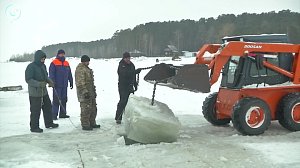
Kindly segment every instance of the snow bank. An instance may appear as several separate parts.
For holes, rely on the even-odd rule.
[[[166,142],[172,142],[176,141],[179,134],[179,130],[181,125],[177,117],[174,116],[174,114],[167,105],[160,102],[155,101],[153,107],[151,104],[151,100],[144,97],[130,96],[128,104],[125,110],[124,118],[125,124],[125,131],[127,138],[144,144]]]

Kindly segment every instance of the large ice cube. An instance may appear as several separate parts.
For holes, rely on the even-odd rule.
[[[151,100],[147,98],[143,97],[131,96],[129,99],[127,106],[124,113],[124,119],[126,136],[130,139],[144,144],[153,143],[168,142],[172,142],[176,141],[178,136],[180,127],[181,125],[178,119],[167,105],[157,101],[156,100],[153,106],[151,104]]]

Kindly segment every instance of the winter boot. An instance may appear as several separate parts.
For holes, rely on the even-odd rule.
[[[121,124],[121,120],[116,120],[116,124]]]
[[[95,124],[95,125],[90,126],[93,128],[100,128],[100,125]]]
[[[42,133],[43,131],[43,129],[39,128],[33,128],[35,129],[30,129],[31,132],[38,133]]]
[[[89,131],[93,130],[93,127],[83,126],[82,125],[82,130]]]
[[[63,115],[59,116],[59,118],[69,118],[71,116],[67,115]]]
[[[46,126],[46,128],[55,128],[59,127],[59,124],[52,123],[51,125]]]

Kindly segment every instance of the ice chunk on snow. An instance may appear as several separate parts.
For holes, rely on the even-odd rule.
[[[102,155],[103,159],[107,161],[111,159],[113,157],[109,157],[105,155]]]
[[[124,116],[125,130],[127,137],[132,140],[142,143],[148,144],[149,143],[172,142],[176,141],[179,134],[179,130],[181,125],[178,119],[167,105],[160,102],[155,101],[153,107],[151,104],[151,100],[147,98],[141,97],[131,96],[126,107]]]
[[[117,139],[117,144],[120,145],[125,145],[125,140],[123,136],[121,136],[121,137]]]
[[[220,160],[225,162],[229,160],[228,159],[222,156],[221,155]]]

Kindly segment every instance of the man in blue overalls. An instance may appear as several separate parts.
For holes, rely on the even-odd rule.
[[[52,62],[49,68],[49,76],[53,81],[55,85],[53,89],[52,113],[53,120],[57,120],[58,112],[59,110],[59,118],[69,118],[69,115],[66,114],[67,91],[68,87],[68,82],[70,82],[70,88],[73,89],[73,79],[70,66],[68,62],[68,61],[65,60],[65,51],[61,49],[59,49],[56,57]]]

